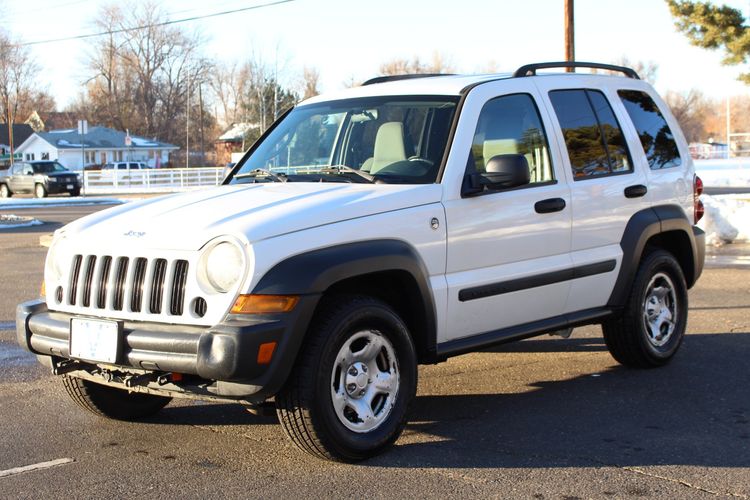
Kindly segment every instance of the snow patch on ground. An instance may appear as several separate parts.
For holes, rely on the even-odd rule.
[[[33,208],[43,206],[81,206],[105,204],[109,205],[126,203],[139,198],[127,198],[123,199],[119,198],[103,197],[66,197],[62,198],[5,199],[0,200],[0,210],[29,208]]]
[[[750,158],[734,158],[730,159],[694,160],[696,173],[701,179],[706,187],[750,187]]]
[[[710,196],[703,194],[701,198],[705,208],[705,214],[703,218],[698,224],[706,233],[706,245],[721,246],[728,243],[750,241],[750,198],[746,195],[732,195]]]
[[[43,222],[33,218],[29,217],[23,217],[11,214],[9,215],[0,215],[0,230],[7,229],[27,227],[39,225],[43,224]]]

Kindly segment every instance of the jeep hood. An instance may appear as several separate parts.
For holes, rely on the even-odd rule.
[[[260,183],[224,186],[182,194],[164,196],[130,203],[92,214],[72,223],[59,231],[92,249],[104,245],[119,248],[135,246],[143,248],[164,249],[197,250],[210,240],[221,235],[234,235],[252,242],[309,228],[406,208],[440,202],[442,190],[440,185],[407,185],[323,183]]]

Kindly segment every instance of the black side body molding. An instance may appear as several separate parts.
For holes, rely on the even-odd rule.
[[[683,266],[686,281],[689,288],[693,286],[702,272],[705,253],[705,233],[690,223],[682,208],[676,205],[661,205],[642,210],[634,214],[627,224],[620,243],[623,253],[622,264],[614,287],[607,304],[608,307],[617,308],[623,306],[631,289],[632,283],[648,241],[653,238],[670,233],[680,239],[677,248],[682,250],[681,255],[675,255]]]
[[[604,273],[614,270],[616,266],[616,259],[604,261],[570,268],[502,282],[493,283],[465,289],[459,291],[458,299],[462,302],[524,290]]]

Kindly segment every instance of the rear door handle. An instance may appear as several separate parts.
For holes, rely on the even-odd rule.
[[[565,200],[561,198],[549,198],[551,199],[542,200],[535,203],[535,211],[540,214],[547,213],[557,212],[561,211],[565,208],[566,204]]]
[[[624,191],[625,198],[633,198],[642,197],[646,195],[647,191],[647,187],[643,185],[635,185],[627,187]]]

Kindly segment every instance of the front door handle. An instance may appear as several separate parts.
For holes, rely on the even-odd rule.
[[[565,200],[561,198],[552,198],[550,199],[542,200],[535,203],[535,211],[540,214],[547,213],[557,212],[561,211],[565,208],[566,204]]]
[[[647,192],[647,187],[639,184],[640,185],[635,185],[625,188],[624,194],[626,198],[632,198],[643,197]]]

